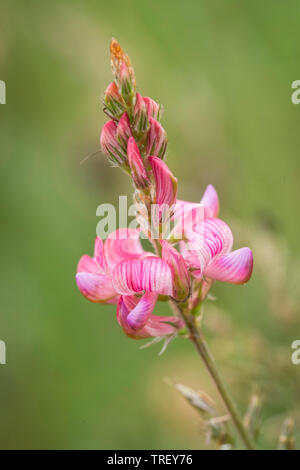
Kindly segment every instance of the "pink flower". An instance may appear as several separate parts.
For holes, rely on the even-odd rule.
[[[216,218],[219,208],[217,193],[211,185],[206,190],[201,202],[203,206],[203,216],[202,220],[187,217],[196,208],[192,204],[184,217],[187,222],[185,228],[186,241],[182,241],[180,244],[181,253],[191,269],[193,276],[199,280],[204,280],[207,284],[214,280],[218,280],[235,284],[242,284],[247,282],[251,277],[253,266],[253,258],[252,251],[247,247],[232,251],[233,237],[230,229],[228,225],[220,219]],[[190,204],[180,201],[181,205]]]
[[[163,336],[173,333],[184,324],[176,317],[159,317],[152,314],[158,295],[173,295],[173,267],[160,258],[144,251],[141,246],[139,239],[139,231],[131,229],[119,229],[108,237],[104,244],[100,238],[96,238],[94,257],[84,256],[80,259],[77,270],[76,281],[80,291],[90,301],[102,303],[117,303],[117,320],[127,335],[134,338],[144,338],[150,336]]]

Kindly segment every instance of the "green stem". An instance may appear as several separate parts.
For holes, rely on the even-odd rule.
[[[180,308],[175,302],[171,301],[173,309],[177,311],[184,320],[190,334],[190,338],[193,343],[206,366],[216,386],[237,429],[247,449],[251,450],[255,450],[255,445],[244,426],[236,406],[230,395],[226,385],[220,375],[213,357],[210,352],[202,332],[195,322],[196,318],[189,314],[185,315]]]

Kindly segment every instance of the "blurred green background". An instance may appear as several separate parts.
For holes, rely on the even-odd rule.
[[[206,185],[211,182],[218,190],[221,202],[221,217],[233,225],[236,247],[247,245],[254,250],[255,268],[252,280],[244,287],[217,284],[212,290],[218,301],[207,304],[205,326],[209,343],[242,410],[246,409],[251,392],[259,386],[264,402],[260,447],[274,449],[284,416],[293,416],[298,430],[300,425],[300,367],[291,363],[291,341],[300,338],[299,286],[300,278],[299,235],[300,107],[291,103],[291,82],[299,78],[300,3],[265,1],[187,1],[162,0],[158,2],[124,1],[2,1],[0,7],[0,77],[7,85],[7,104],[0,106],[1,177],[1,229],[0,338],[7,343],[7,365],[0,366],[0,448],[206,448],[198,416],[169,384],[177,381],[208,392],[221,404],[210,380],[188,341],[181,339],[174,341],[160,358],[158,345],[141,351],[141,343],[128,339],[122,332],[115,318],[115,308],[88,303],[77,290],[74,278],[77,261],[83,253],[92,254],[97,219],[96,207],[103,202],[117,204],[119,194],[130,194],[131,188],[128,179],[110,166],[102,154],[83,159],[99,149],[99,133],[106,119],[101,109],[100,98],[111,78],[108,48],[111,37],[116,37],[130,55],[136,72],[139,92],[164,104],[163,124],[169,135],[168,165],[179,179],[179,198],[198,201]],[[166,305],[159,305],[157,312],[166,313]]]

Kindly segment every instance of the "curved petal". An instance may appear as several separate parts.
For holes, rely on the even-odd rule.
[[[136,258],[125,260],[118,264],[114,270],[113,275],[113,283],[116,291],[123,295],[129,295],[143,291],[142,282],[142,268],[143,270],[142,260]]]
[[[110,278],[106,274],[83,272],[78,272],[76,275],[76,279],[77,285],[82,294],[89,300],[93,302],[100,303],[114,303],[117,301],[118,295],[113,286]]]
[[[219,200],[217,192],[214,187],[210,184],[206,187],[206,188],[200,203],[201,204],[205,206],[205,216],[208,217],[217,217],[217,216],[219,212]]]
[[[173,279],[173,295],[175,299],[179,300],[183,300],[188,296],[190,289],[190,277],[183,257],[171,244],[164,240],[161,240],[160,242],[162,249],[162,258],[170,267],[172,271]]]
[[[231,252],[231,253],[215,257],[206,268],[204,274],[211,279],[237,284],[242,284],[247,282],[251,276],[253,268],[253,256],[252,251],[248,248],[242,248]]]
[[[154,308],[157,299],[157,295],[150,293],[146,293],[140,300],[133,296],[121,296],[117,308],[117,319],[119,323],[122,327],[125,333],[129,336],[135,336],[138,331],[143,328],[152,312]]]
[[[120,228],[109,235],[106,240],[104,244],[104,248],[105,256],[110,272],[114,272],[113,271],[117,264],[124,260],[139,257],[145,255],[145,253],[142,247],[139,239],[140,231],[136,229],[124,228]]]
[[[155,183],[155,203],[159,205],[163,204],[167,205],[171,207],[176,202],[177,188],[177,180],[171,172],[167,165],[159,158],[155,156],[149,156],[148,160],[151,166],[153,172]]]

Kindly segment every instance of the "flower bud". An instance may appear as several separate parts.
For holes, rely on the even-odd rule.
[[[116,134],[117,140],[119,143],[122,149],[125,154],[127,153],[127,146],[128,140],[132,135],[130,124],[130,121],[127,113],[125,112],[120,119],[117,126],[117,130]]]
[[[120,94],[117,86],[115,82],[112,82],[107,88],[105,93],[104,100],[105,104],[107,108],[111,113],[114,117],[119,118],[122,114],[123,113],[125,108],[125,104]]]
[[[131,65],[130,59],[124,52],[119,43],[113,38],[110,45],[111,58],[112,70],[119,88],[120,93],[125,102],[127,106],[131,106],[135,95],[136,85],[134,71]]]
[[[103,153],[107,155],[109,159],[113,164],[118,166],[123,165],[126,161],[126,155],[120,146],[117,140],[117,127],[114,121],[112,120],[106,123],[103,128],[101,134],[100,139],[100,143]]]
[[[168,140],[165,131],[159,122],[154,119],[155,118],[150,118],[150,128],[148,132],[147,139],[146,150],[147,156],[151,155],[156,156],[163,159],[166,151]]]
[[[186,299],[189,294],[190,288],[190,277],[184,260],[181,254],[165,240],[160,241],[162,248],[162,259],[168,263],[172,270],[173,276],[173,295],[176,300],[182,301]]]
[[[143,100],[146,106],[148,115],[148,119],[150,119],[152,117],[158,121],[160,120],[162,112],[161,106],[156,102],[152,99],[148,97],[143,97]]]
[[[149,126],[148,113],[146,105],[142,96],[138,93],[136,95],[136,101],[134,109],[134,129],[138,137],[140,134],[141,136],[147,131]]]
[[[142,159],[137,145],[134,138],[130,137],[128,141],[128,151],[127,149],[128,156],[128,160],[131,171],[132,178],[137,188],[143,188],[147,187],[149,183],[149,179]]]

